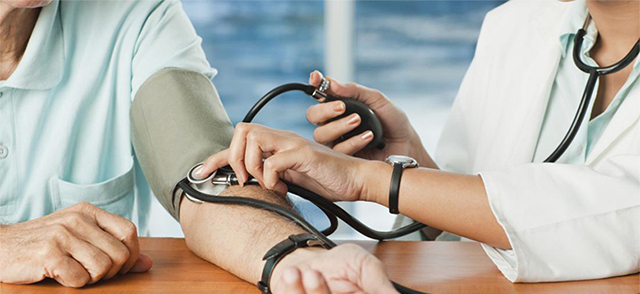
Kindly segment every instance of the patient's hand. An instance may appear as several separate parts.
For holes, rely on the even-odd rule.
[[[297,260],[295,255],[289,260],[285,257],[274,273],[274,279],[271,284],[273,293],[278,294],[286,293],[307,294],[352,293],[366,293],[370,294],[383,293],[398,293],[393,287],[381,262],[374,256],[359,246],[352,244],[343,244],[328,251],[324,251]]]
[[[5,283],[25,284],[38,282],[46,278],[51,278],[68,287],[79,287],[96,282],[102,279],[108,279],[119,273],[148,271],[152,265],[152,260],[147,256],[139,253],[136,225],[121,217],[109,213],[87,203],[81,203],[41,218],[13,225],[0,227],[0,282]]]

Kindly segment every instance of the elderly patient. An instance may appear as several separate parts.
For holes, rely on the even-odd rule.
[[[204,87],[213,89],[209,81],[216,73],[207,62],[198,37],[177,0],[155,1],[122,1],[0,0],[0,225],[0,282],[25,284],[51,278],[68,287],[79,287],[130,272],[146,272],[152,265],[150,258],[139,251],[137,231],[131,220],[136,216],[141,232],[146,232],[151,192],[144,176],[155,164],[165,168],[178,159],[137,156],[132,149],[130,110],[142,93],[162,93],[157,84],[147,83],[157,74],[170,67],[204,78]],[[162,204],[181,224],[189,247],[194,253],[252,283],[258,282],[264,263],[261,258],[271,247],[293,234],[303,233],[303,229],[274,214],[246,207],[194,203],[182,200],[182,195],[174,196],[170,188],[175,186],[177,178],[150,177],[151,187]],[[352,245],[338,247],[330,251],[319,248],[302,248],[287,256],[275,267],[271,285],[276,293],[321,293],[340,292],[394,293],[393,289],[380,262],[361,248]],[[195,148],[193,142],[186,142],[178,148],[196,160],[179,164],[190,166],[227,147],[233,135],[233,129],[219,101],[215,101],[217,117],[211,117],[206,135],[214,139],[209,146]],[[236,187],[222,193],[255,198],[287,206],[283,198],[258,187]],[[148,129],[161,129],[174,123],[165,121]],[[184,175],[185,170],[170,170],[169,173]],[[185,85],[183,93],[190,95],[191,85]],[[173,82],[188,84],[196,78]],[[171,132],[166,131],[167,142],[172,142]],[[149,145],[143,137],[138,144]],[[156,103],[171,103],[159,98]]]

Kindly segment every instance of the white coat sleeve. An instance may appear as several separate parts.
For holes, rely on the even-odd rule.
[[[484,22],[475,57],[463,81],[437,149],[436,162],[444,170],[466,174],[480,172],[493,213],[507,235],[513,250],[502,250],[483,244],[483,248],[505,276],[512,282],[535,282],[591,279],[638,273],[640,260],[640,150],[604,159],[595,167],[558,164],[536,164],[530,163],[483,172],[482,167],[476,166],[472,159],[482,156],[477,154],[480,133],[468,127],[480,124],[486,103],[478,97],[484,97],[491,79],[492,55],[490,48],[500,46],[500,41],[487,33],[496,29],[499,24],[493,23],[489,14]]]
[[[504,251],[485,245],[485,250],[509,280],[516,282],[531,282],[594,279],[635,273],[639,271],[640,248],[640,156],[636,154],[611,156],[596,169],[588,166],[543,163],[539,164],[525,164],[498,171],[481,172],[491,207],[498,221],[504,229],[513,248],[514,262],[510,262]]]

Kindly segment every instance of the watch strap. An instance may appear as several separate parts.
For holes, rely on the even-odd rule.
[[[271,294],[270,284],[270,280],[276,265],[287,255],[299,248],[318,246],[325,246],[317,237],[309,233],[304,233],[296,235],[291,235],[286,239],[277,244],[268,251],[263,258],[266,262],[263,269],[261,277],[261,281],[257,282],[257,286],[263,294]]]
[[[403,171],[403,167],[401,163],[393,163],[393,169],[390,186],[389,193],[389,202],[388,200],[389,208],[389,212],[392,214],[399,214],[398,204],[399,200],[399,192],[401,179]]]

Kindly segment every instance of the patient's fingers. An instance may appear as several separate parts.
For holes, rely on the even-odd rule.
[[[284,287],[287,290],[282,293],[291,294],[307,294],[302,283],[302,277],[299,269],[292,267],[285,270],[280,278],[284,280]]]
[[[331,294],[330,290],[323,276],[317,271],[310,269],[302,272],[302,277],[303,283],[305,290],[305,294]]]

